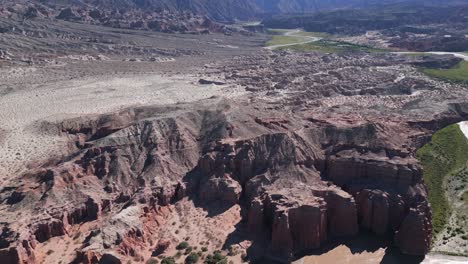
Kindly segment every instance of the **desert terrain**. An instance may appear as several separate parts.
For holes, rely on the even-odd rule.
[[[459,52],[393,51],[370,45],[374,35],[333,35],[294,29],[265,29],[257,23],[244,24],[213,22],[208,17],[181,12],[146,12],[133,6],[127,14],[110,9],[97,15],[91,7],[58,8],[54,6],[36,6],[32,9],[18,4],[0,11],[0,262],[28,264],[43,263],[358,263],[465,263],[467,259],[466,200],[466,158],[468,107],[468,88],[463,72],[466,56]],[[433,200],[437,190],[446,201]],[[388,42],[389,31],[379,40]],[[216,9],[217,16],[225,18],[226,14]],[[446,145],[456,139],[457,146]]]

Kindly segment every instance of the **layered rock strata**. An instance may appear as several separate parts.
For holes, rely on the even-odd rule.
[[[62,160],[51,162],[33,169],[1,189],[2,227],[0,237],[0,257],[4,263],[39,263],[43,260],[42,246],[57,237],[63,239],[83,236],[78,242],[73,262],[78,263],[100,263],[108,260],[147,259],[141,252],[165,250],[168,246],[159,235],[161,230],[169,225],[167,221],[173,213],[171,205],[183,199],[196,200],[196,205],[211,210],[213,203],[245,209],[244,221],[247,232],[241,234],[252,241],[260,239],[266,244],[264,256],[288,262],[298,255],[320,247],[329,240],[357,235],[362,227],[378,235],[392,235],[397,246],[406,254],[423,255],[428,252],[431,240],[431,211],[418,163],[414,156],[414,149],[432,133],[422,118],[398,122],[389,120],[356,117],[351,123],[349,118],[338,115],[333,118],[308,111],[292,114],[270,109],[267,114],[247,103],[239,105],[214,97],[198,104],[181,104],[171,107],[144,107],[125,110],[120,113],[69,120],[59,124],[43,123],[50,130],[68,136],[73,143],[73,153]],[[465,117],[467,108],[462,104],[455,104],[432,119],[439,124]]]

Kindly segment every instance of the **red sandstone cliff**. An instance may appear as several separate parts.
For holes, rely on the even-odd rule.
[[[197,105],[195,109],[149,107],[123,111],[117,115],[109,115],[82,120],[70,120],[57,127],[75,141],[77,150],[68,158],[33,170],[0,194],[2,199],[9,209],[0,236],[0,258],[3,263],[37,263],[36,249],[38,245],[58,236],[74,236],[77,226],[86,225],[90,231],[78,250],[75,261],[79,263],[97,263],[103,259],[117,259],[121,256],[139,257],[139,250],[150,247],[150,242],[166,224],[170,212],[167,206],[187,197],[208,208],[211,200],[230,206],[239,204],[246,209],[245,219],[249,237],[258,233],[269,242],[264,254],[287,261],[303,252],[320,247],[330,239],[357,235],[362,227],[378,235],[394,234],[396,245],[406,254],[423,255],[428,252],[431,240],[431,212],[418,164],[407,147],[422,130],[401,122],[398,129],[407,129],[407,135],[396,137],[389,136],[395,127],[376,122],[360,121],[353,124],[328,123],[307,117],[275,119],[258,118],[263,115],[250,108],[231,110],[227,112],[208,109],[229,109],[229,103],[219,101],[216,106]],[[236,116],[236,121],[228,121],[227,114]]]

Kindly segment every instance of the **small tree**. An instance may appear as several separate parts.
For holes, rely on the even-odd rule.
[[[185,242],[182,242],[178,245],[177,245],[176,249],[178,250],[182,250],[187,248],[189,245],[188,243],[184,241]]]
[[[226,264],[228,263],[227,258],[223,255],[222,255],[221,251],[217,250],[218,251],[215,251],[213,255],[208,255],[206,258],[204,263],[207,264]]]
[[[161,264],[176,264],[175,259],[172,257],[164,257],[162,261],[161,260]]]
[[[191,252],[193,253],[189,254],[185,260],[185,264],[194,264],[198,262],[199,258],[199,256],[195,253]]]

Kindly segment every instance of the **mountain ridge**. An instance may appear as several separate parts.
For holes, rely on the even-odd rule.
[[[312,13],[340,9],[367,8],[372,8],[395,4],[412,4],[426,6],[449,6],[463,4],[468,4],[466,0],[431,1],[413,0],[385,0],[381,1],[373,0],[351,0],[347,1],[343,0],[50,0],[46,1],[42,0],[21,0],[13,2],[2,0],[0,3],[0,7],[9,7],[22,4],[48,7],[56,10],[68,7],[89,8],[104,10],[119,10],[119,11],[136,9],[142,11],[160,11],[164,10],[174,12],[190,12],[199,15],[204,15],[216,21],[229,22],[240,20],[248,20],[261,19],[266,14]]]

